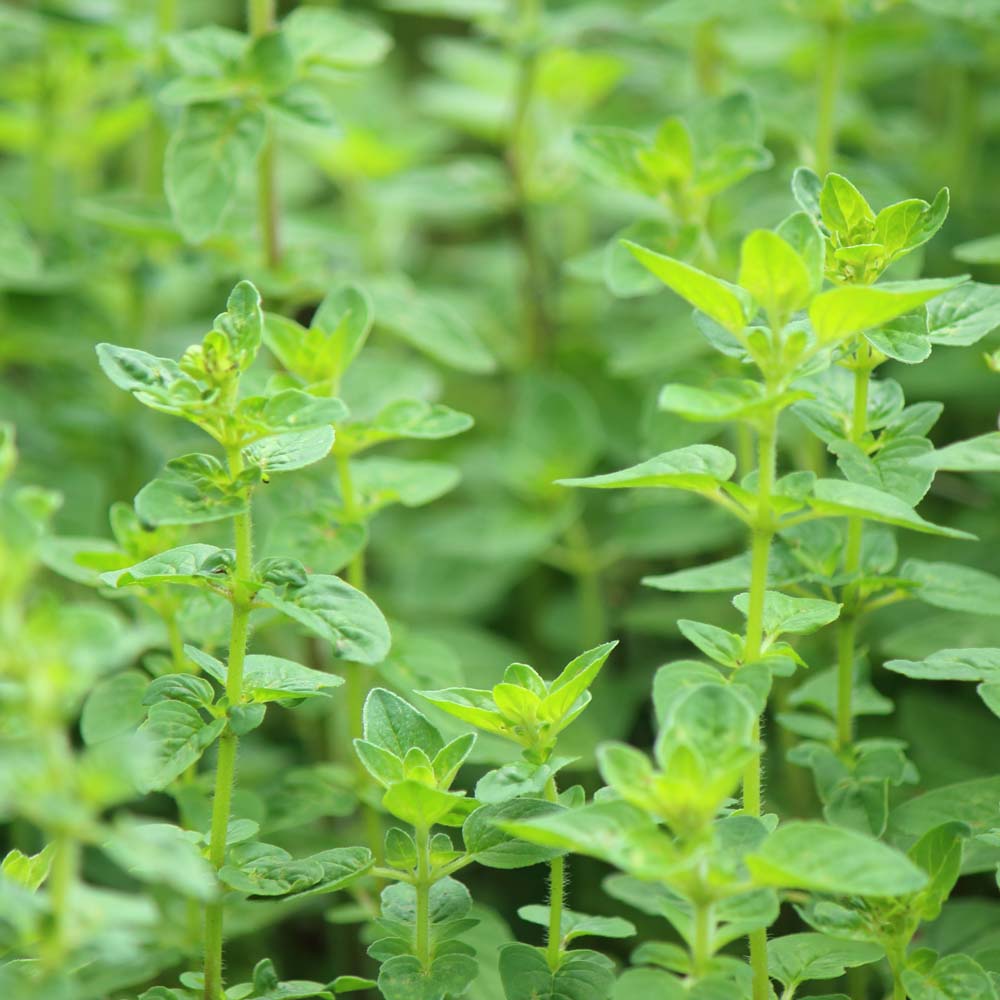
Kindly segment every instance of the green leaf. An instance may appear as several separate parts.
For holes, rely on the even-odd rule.
[[[50,843],[41,851],[34,855],[27,855],[17,849],[10,850],[0,864],[0,874],[6,879],[33,892],[37,890],[48,877],[56,845]]]
[[[895,672],[912,678],[943,681],[996,681],[1000,675],[1000,649],[984,648],[941,649],[920,661],[897,659],[888,661],[884,666]]]
[[[166,194],[177,225],[185,239],[200,244],[219,230],[236,198],[241,180],[251,169],[263,145],[266,134],[266,121],[262,112],[239,104],[211,103],[194,105],[186,109],[180,124],[168,143],[164,165]]]
[[[970,829],[973,836],[967,842],[962,866],[964,874],[995,869],[997,862],[996,848],[976,840],[977,836],[997,827],[1000,801],[1000,776],[965,781],[938,788],[908,800],[892,810],[889,821],[889,834],[894,842],[908,849],[929,831],[950,822],[960,822]]]
[[[927,334],[932,343],[953,346],[969,346],[976,343],[1000,326],[1000,290],[997,286],[968,282],[930,301],[927,306]]]
[[[135,499],[135,511],[141,521],[151,526],[207,523],[230,518],[247,512],[249,508],[248,491],[235,485],[218,460],[208,454],[190,454],[168,461],[163,476],[153,480],[140,490]]]
[[[411,439],[436,440],[447,438],[468,430],[473,424],[472,417],[443,405],[415,399],[399,399],[385,406],[372,420],[347,424],[339,429],[338,451],[352,454],[386,441]]]
[[[637,929],[631,922],[619,917],[591,916],[564,908],[561,913],[561,935],[564,942],[568,943],[579,937],[592,936],[616,939],[628,938],[637,935]],[[550,907],[541,905],[528,905],[518,908],[518,915],[525,921],[548,928],[550,921]]]
[[[747,324],[749,308],[745,294],[737,287],[682,262],[627,241],[625,245],[639,261],[678,295],[732,333],[741,334]]]
[[[340,11],[313,6],[295,7],[281,23],[290,48],[296,59],[307,73],[317,69],[337,71],[365,69],[381,62],[392,46],[392,38],[373,24],[348,16]]]
[[[688,490],[699,493],[714,492],[721,482],[729,480],[736,468],[735,456],[724,449],[711,445],[692,445],[659,455],[637,465],[617,472],[590,477],[559,480],[559,485],[592,488],[626,488],[655,487]]]
[[[946,956],[936,961],[930,970],[905,969],[901,975],[909,1000],[997,1000],[997,993],[991,978],[977,962],[968,955],[956,954]]]
[[[648,193],[653,186],[646,172],[640,164],[639,154],[647,151],[648,145],[643,137],[626,129],[610,126],[579,127],[573,134],[574,148],[578,158],[586,172],[600,181],[611,186]]]
[[[909,199],[886,207],[879,212],[875,221],[874,242],[884,246],[890,259],[896,259],[925,244],[938,232],[946,220],[949,209],[949,190],[943,187],[937,194],[931,204],[919,199]]]
[[[548,687],[548,692],[538,707],[539,718],[557,724],[566,718],[576,706],[578,701],[594,681],[612,651],[617,645],[617,640],[596,647],[585,652],[574,658]]]
[[[980,570],[957,564],[910,559],[903,563],[899,571],[901,577],[916,584],[913,596],[929,605],[976,614],[1000,616],[1000,578]]]
[[[876,217],[866,200],[852,183],[841,175],[830,173],[826,177],[819,195],[818,202],[823,224],[838,237],[840,246],[872,243]]]
[[[920,891],[927,883],[927,876],[903,855],[876,840],[853,831],[816,822],[790,822],[781,826],[767,838],[761,848],[744,858],[756,884],[785,888],[796,888],[836,895],[893,896]]]
[[[773,590],[765,593],[763,626],[766,636],[773,637],[784,633],[809,634],[839,618],[842,604],[818,599],[789,597]],[[747,592],[733,597],[733,604],[744,616],[748,615],[750,596]]]
[[[795,390],[770,395],[762,384],[748,380],[717,379],[710,390],[675,384],[664,385],[656,402],[659,409],[678,414],[691,421],[724,422],[736,420],[752,421],[776,408],[782,408],[805,396],[801,391]],[[704,445],[695,447],[713,447]]]
[[[777,233],[766,230],[755,230],[742,243],[738,282],[741,287],[747,290],[764,311],[773,325],[782,328],[791,315],[808,304],[813,292],[813,279],[803,260],[792,246]]]
[[[499,962],[500,972],[507,1000],[607,1000],[615,981],[614,965],[606,956],[588,950],[575,950],[564,953],[558,968],[553,971],[548,964],[545,950],[514,942],[501,948]]]
[[[817,933],[798,933],[771,939],[768,945],[768,965],[770,975],[788,988],[807,981],[833,979],[843,975],[847,969],[869,964],[880,959],[884,950],[875,942],[840,940]]]
[[[904,282],[888,282],[873,286],[842,286],[822,293],[815,298],[809,308],[809,317],[818,338],[822,344],[838,344],[853,336],[879,327],[913,310],[964,281],[964,277]]]
[[[816,512],[835,517],[847,517],[858,516],[865,519],[911,529],[920,532],[954,538],[968,539],[976,537],[966,532],[933,524],[920,517],[909,505],[890,494],[859,484],[835,479],[821,479],[816,482],[813,497],[808,498],[808,504]]]
[[[125,734],[140,724],[144,715],[143,698],[149,683],[148,677],[138,671],[129,670],[117,673],[100,681],[91,691],[84,702],[80,722],[80,732],[85,744],[92,745]]]
[[[300,469],[320,461],[328,455],[334,443],[334,431],[332,427],[323,427],[304,431],[287,433],[266,437],[244,448],[242,454],[246,464],[258,467],[265,478],[273,473]]]
[[[385,659],[390,647],[390,635],[387,622],[375,604],[364,594],[337,577],[313,573],[303,587],[265,588],[258,592],[257,600],[305,626],[310,631],[331,643],[336,657],[364,664],[376,664]]]
[[[366,456],[352,462],[353,484],[367,513],[373,513],[388,505],[397,503],[410,508],[422,506],[436,500],[456,487],[460,479],[459,468],[446,463],[377,456]]]
[[[918,459],[918,463],[925,467],[938,470],[978,472],[991,472],[1000,471],[1000,432],[992,432],[946,446]]]
[[[347,284],[332,289],[320,304],[307,330],[294,320],[277,314],[266,314],[264,341],[286,369],[302,378],[308,384],[336,384],[364,346],[374,321],[374,308],[368,293],[358,286]]]
[[[224,718],[206,722],[196,708],[184,702],[164,700],[150,706],[146,720],[140,728],[138,734],[148,742],[154,757],[143,772],[143,782],[148,790],[163,790],[199,760],[205,751],[218,737],[227,725]]]
[[[463,838],[467,851],[475,856],[476,862],[490,868],[506,870],[525,867],[551,860],[562,853],[560,849],[537,845],[517,838],[504,830],[497,824],[529,820],[563,811],[563,807],[541,799],[519,798],[495,804],[481,806],[469,815],[463,826]]]
[[[447,299],[417,290],[403,283],[394,281],[380,281],[372,284],[370,291],[374,302],[378,326],[388,330],[430,357],[454,369],[474,374],[488,374],[497,367],[494,358],[475,333],[465,316]]]
[[[323,867],[319,862],[309,858],[295,859],[284,849],[265,843],[252,842],[233,846],[229,852],[228,861],[219,871],[219,879],[227,886],[245,894],[255,896],[280,896],[305,890],[319,882],[323,875]]]
[[[440,1000],[452,996],[462,996],[478,973],[476,960],[467,954],[441,954],[433,960],[429,970],[424,969],[419,959],[412,955],[397,955],[384,962],[381,967],[378,980],[378,986],[385,1000]]]
[[[363,713],[363,734],[365,740],[388,751],[402,760],[411,749],[419,748],[432,760],[443,748],[445,744],[436,728],[418,711],[402,698],[382,688],[375,688],[367,697]]]
[[[133,566],[101,575],[101,583],[117,588],[133,585],[148,586],[167,583],[198,587],[208,587],[214,583],[226,583],[227,550],[200,543],[195,543],[168,550]]]
[[[100,367],[105,374],[116,386],[129,392],[159,395],[169,388],[184,375],[175,361],[158,357],[136,349],[116,346],[108,343],[100,343],[96,347]]]
[[[952,891],[961,873],[964,842],[971,832],[969,827],[959,822],[948,822],[930,830],[909,850],[909,856],[929,877],[929,883],[918,896],[921,918],[928,921],[936,919],[940,914],[942,907]]]
[[[141,881],[169,886],[184,895],[204,901],[213,900],[217,891],[214,871],[188,834],[176,826],[167,823],[141,822],[129,818],[118,821],[112,836],[102,846],[103,851],[124,870]]]
[[[394,816],[415,827],[425,829],[445,820],[449,815],[468,803],[462,795],[433,788],[413,779],[407,779],[389,786],[382,799],[383,807]]]

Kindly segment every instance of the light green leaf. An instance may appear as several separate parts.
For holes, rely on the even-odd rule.
[[[938,470],[976,472],[991,472],[1000,471],[1000,432],[992,432],[946,446],[919,458],[916,462],[925,467]]]
[[[80,722],[80,732],[85,744],[92,745],[122,735],[138,726],[144,717],[143,698],[149,683],[148,677],[140,672],[131,670],[117,673],[100,681],[90,692],[83,706]]]
[[[495,804],[481,806],[468,816],[462,830],[466,850],[475,856],[476,862],[490,868],[499,869],[516,869],[548,861],[562,853],[558,848],[541,846],[519,839],[507,832],[497,824],[529,820],[563,811],[563,807],[548,801],[532,798],[519,798]]]
[[[443,749],[444,743],[436,728],[418,711],[402,698],[383,688],[375,688],[367,697],[363,713],[363,733],[366,740],[388,751],[402,760],[412,748],[420,748],[431,760]]]
[[[901,577],[916,584],[913,594],[917,599],[932,606],[986,615],[1000,615],[1000,578],[984,571],[957,564],[912,559],[905,561],[898,573]]]
[[[873,286],[842,286],[822,293],[815,298],[809,308],[809,317],[818,338],[822,344],[837,344],[857,334],[877,328],[917,308],[935,297],[961,284],[965,279],[961,277],[944,279],[928,279],[920,281],[885,283]]]
[[[392,38],[374,25],[332,9],[313,6],[298,6],[282,22],[282,30],[297,61],[306,73],[318,69],[337,71],[364,69],[380,63],[392,46]]]
[[[770,975],[787,987],[795,986],[802,982],[839,978],[847,969],[875,962],[883,956],[883,950],[878,944],[866,941],[839,940],[819,933],[798,933],[771,939],[768,945],[768,963]]]
[[[747,290],[761,307],[775,327],[781,328],[796,311],[805,307],[812,295],[813,279],[803,260],[791,245],[777,233],[766,230],[755,230],[742,243],[738,282],[741,287]]]
[[[874,242],[884,246],[890,259],[896,259],[925,244],[939,231],[948,215],[949,207],[949,192],[947,188],[941,188],[930,205],[921,199],[909,199],[886,207],[879,212],[875,221]]]
[[[561,937],[567,943],[579,937],[590,936],[619,939],[635,936],[637,932],[636,927],[629,921],[619,917],[610,917],[592,916],[564,908],[561,913]],[[548,928],[550,920],[550,907],[541,905],[528,905],[518,908],[518,914],[523,920]]]
[[[266,121],[262,112],[242,105],[221,103],[195,104],[187,109],[167,147],[164,168],[166,194],[177,225],[186,239],[193,243],[201,243],[218,231],[236,198],[241,180],[251,169],[263,145],[266,133]]]
[[[925,533],[964,539],[975,538],[967,532],[936,525],[921,518],[910,506],[892,495],[860,484],[835,479],[823,479],[816,482],[813,497],[808,498],[808,504],[816,512],[835,517],[859,516],[865,519],[898,526]]]
[[[260,468],[262,476],[303,468],[320,461],[328,455],[334,442],[334,431],[332,427],[322,427],[304,431],[287,433],[266,437],[244,448],[242,453],[245,463]]]
[[[381,967],[378,980],[378,986],[385,1000],[442,1000],[450,996],[461,997],[478,973],[476,960],[467,954],[447,953],[440,955],[433,960],[429,970],[424,969],[419,959],[412,955],[397,955],[384,962]]]
[[[756,884],[781,888],[796,888],[836,895],[895,896],[920,891],[928,881],[926,875],[903,855],[878,841],[853,831],[816,822],[791,822],[781,826],[765,840],[761,848],[744,858]]]
[[[927,306],[927,334],[932,343],[954,346],[968,346],[974,344],[1000,326],[1000,290],[997,286],[968,282],[930,301]]]
[[[936,961],[928,972],[917,969],[905,969],[901,975],[909,1000],[997,1000],[997,993],[992,980],[985,970],[971,956],[960,954],[945,956]]]
[[[776,591],[767,591],[765,595],[763,625],[765,634],[772,637],[785,633],[800,634],[808,634],[834,621],[839,617],[842,605],[838,603],[819,599],[790,597]],[[746,617],[749,607],[749,593],[742,593],[733,598],[733,605]]]
[[[143,822],[129,818],[118,821],[110,839],[100,846],[124,870],[141,881],[169,886],[184,895],[204,901],[213,900],[217,891],[214,871],[188,834],[178,827],[167,823]]]
[[[415,827],[425,829],[444,820],[450,814],[467,802],[462,795],[437,789],[411,779],[407,779],[389,786],[382,799],[383,807],[394,816]]]
[[[866,200],[849,180],[838,174],[830,173],[826,177],[819,195],[818,203],[823,223],[831,232],[836,234],[839,245],[852,245],[872,242],[876,217]]]
[[[652,487],[679,489],[702,493],[715,491],[721,482],[729,480],[736,468],[735,456],[724,449],[711,445],[694,445],[664,453],[639,464],[618,472],[584,478],[558,480],[560,485],[590,488],[629,488]]]
[[[682,262],[625,240],[625,245],[639,261],[678,295],[732,333],[741,334],[747,324],[750,307],[745,294],[741,289]]]

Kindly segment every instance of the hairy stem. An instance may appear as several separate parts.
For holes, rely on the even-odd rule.
[[[549,924],[547,932],[547,961],[552,972],[559,968],[562,956],[562,917],[564,904],[566,871],[564,857],[561,856],[550,861],[549,908]],[[558,791],[555,778],[550,776],[545,789],[545,796],[548,801],[558,802]]]
[[[853,704],[854,668],[857,628],[856,586],[849,579],[858,573],[861,567],[863,532],[863,521],[859,516],[848,520],[844,562],[844,571],[848,579],[843,596],[844,609],[838,624],[838,684],[837,719],[838,745],[842,748],[849,746],[853,739]],[[860,446],[867,431],[867,416],[870,369],[859,365],[854,372],[854,387],[853,410],[849,441]]]
[[[425,972],[429,972],[431,967],[430,926],[430,891],[432,884],[430,873],[430,834],[428,828],[415,828],[416,839],[417,865],[415,882],[416,902],[416,916],[415,941],[416,955]]]
[[[751,663],[758,659],[762,651],[764,611],[770,550],[774,534],[772,497],[776,472],[777,412],[771,411],[758,432],[758,480],[756,516],[752,530],[751,573],[745,652],[745,663]],[[770,989],[767,967],[767,943],[766,930],[760,928],[749,935],[751,964],[753,980],[753,1000],[768,1000]],[[762,759],[758,752],[745,770],[743,786],[743,806],[748,815],[761,816],[763,801]],[[761,724],[757,719],[752,735],[755,742],[760,742]]]
[[[823,178],[831,169],[837,146],[837,102],[842,79],[846,34],[846,26],[843,18],[835,15],[824,22],[821,43],[822,57],[820,63],[816,143],[816,171]]]
[[[252,575],[252,519],[249,511],[234,518],[235,561],[233,599],[233,614],[227,667],[226,696],[231,707],[241,703],[243,692],[243,674],[249,630],[250,598],[245,592],[245,583]],[[237,761],[238,737],[228,725],[219,740],[210,837],[209,860],[215,870],[220,870],[225,862],[226,844]],[[221,1000],[223,993],[223,935],[224,905],[221,898],[206,906],[204,937],[205,950],[204,973],[204,1000]],[[239,448],[233,448],[228,453],[230,474],[234,479],[242,470],[243,463]]]
[[[277,153],[272,126],[268,123],[267,134],[257,163],[258,177],[258,220],[259,234],[263,244],[265,260],[269,268],[274,269],[281,265],[281,248],[278,197],[276,179],[276,157]],[[250,35],[255,39],[271,33],[276,27],[274,0],[248,0],[247,18]]]

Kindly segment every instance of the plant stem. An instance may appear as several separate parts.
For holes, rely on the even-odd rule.
[[[774,534],[774,522],[771,504],[776,472],[777,412],[772,410],[766,417],[758,436],[758,480],[756,516],[752,530],[751,573],[745,652],[745,663],[752,663],[760,657],[763,640],[763,624],[770,550]],[[766,929],[760,929],[749,933],[750,957],[753,980],[752,1000],[769,1000],[770,984],[768,974]],[[743,810],[753,816],[761,816],[763,804],[761,756],[758,752],[745,770],[743,786]],[[758,743],[761,736],[760,719],[755,722],[752,737]]]
[[[693,936],[692,947],[692,972],[696,981],[705,975],[712,957],[712,940],[714,932],[714,909],[713,904],[699,900],[694,908]]]
[[[520,0],[519,46],[516,51],[517,73],[506,158],[514,189],[516,221],[523,260],[522,298],[525,328],[525,356],[528,360],[542,356],[547,352],[552,323],[549,309],[548,264],[538,229],[534,222],[529,185],[531,153],[531,129],[530,112],[537,80],[539,60],[536,41],[542,14],[542,0]]]
[[[154,197],[163,197],[163,165],[167,141],[167,130],[159,108],[154,101],[145,145],[144,188],[147,194]],[[158,77],[165,72],[167,60],[163,50],[163,37],[176,31],[179,23],[178,12],[178,0],[157,0],[155,13],[157,54],[156,59],[155,72]]]
[[[712,17],[701,22],[696,30],[693,58],[695,74],[699,89],[705,96],[716,96],[720,90],[719,58],[720,52],[718,41],[718,21]]]
[[[252,519],[249,511],[234,518],[235,560],[233,595],[233,614],[227,667],[226,696],[231,707],[241,703],[243,691],[243,674],[249,630],[250,598],[244,589],[252,574]],[[215,870],[219,871],[225,863],[226,845],[236,767],[238,740],[236,733],[228,725],[219,740],[210,837],[209,860]],[[204,1000],[221,1000],[223,991],[222,969],[224,902],[220,897],[206,906],[204,935],[205,951],[204,974]],[[242,455],[237,447],[228,452],[230,474],[235,479],[243,469]]]
[[[417,864],[415,884],[416,900],[416,938],[415,943],[416,955],[424,971],[429,973],[431,966],[430,929],[430,891],[432,883],[430,875],[430,843],[429,828],[415,828],[416,839]]]
[[[364,666],[355,662],[346,662],[344,666],[349,735],[352,742],[363,736],[363,708],[369,689],[368,672]],[[349,456],[335,453],[334,457],[337,470],[344,516],[351,522],[359,517],[358,499],[353,484]],[[362,809],[368,845],[377,861],[382,858],[382,825],[377,811],[365,802]],[[352,558],[347,568],[346,578],[349,584],[359,590],[364,590],[366,585],[365,551],[363,546]],[[358,758],[351,752],[360,788],[368,781],[368,774]]]
[[[259,234],[263,243],[265,260],[269,268],[275,269],[281,265],[281,247],[279,227],[279,210],[276,177],[276,147],[270,121],[267,126],[267,134],[258,159],[258,216]],[[251,36],[256,39],[268,34],[275,29],[275,0],[248,0],[247,13],[248,26]]]
[[[549,908],[549,924],[547,934],[547,958],[550,969],[554,972],[560,967],[562,952],[562,917],[565,894],[565,858],[561,856],[550,861]],[[545,798],[551,802],[558,802],[558,792],[555,778],[550,776],[545,789]]]
[[[48,952],[48,962],[52,968],[57,969],[61,966],[68,950],[68,933],[72,923],[70,896],[78,876],[80,860],[80,845],[72,836],[64,832],[58,832],[53,839],[54,849],[49,879],[49,896],[52,918],[52,929]]]
[[[846,35],[846,25],[843,15],[833,15],[823,23],[823,33],[821,39],[821,48],[823,55],[820,65],[816,144],[816,170],[821,179],[830,171],[836,150],[837,138],[836,106],[842,78]]]
[[[853,740],[853,705],[854,667],[857,625],[856,588],[850,580],[861,568],[863,533],[863,519],[856,517],[848,520],[844,562],[844,571],[848,579],[843,595],[844,608],[838,624],[838,691],[837,714],[838,746],[847,748]],[[870,369],[860,364],[854,369],[854,391],[852,419],[849,440],[860,446],[867,431],[867,416]]]

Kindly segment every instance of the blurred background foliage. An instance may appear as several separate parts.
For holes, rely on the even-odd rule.
[[[259,547],[298,556],[319,572],[338,572],[367,544],[367,587],[393,623],[396,649],[381,678],[396,687],[490,686],[510,660],[530,661],[548,676],[578,650],[615,636],[622,639],[593,705],[568,736],[586,784],[597,739],[648,739],[647,696],[653,670],[684,651],[677,618],[738,622],[725,596],[657,593],[640,580],[739,552],[739,531],[721,515],[686,497],[571,493],[552,481],[620,467],[672,447],[729,436],[715,425],[683,423],[655,408],[663,382],[707,383],[724,371],[683,307],[618,247],[624,234],[732,278],[741,235],[793,210],[788,179],[800,163],[849,175],[875,206],[951,187],[953,209],[939,238],[895,267],[894,276],[972,274],[977,281],[1000,282],[1000,4],[995,0],[607,0],[372,0],[340,5],[354,28],[325,38],[294,3],[280,4],[308,74],[294,80],[280,58],[241,51],[246,11],[232,0],[71,0],[0,7],[0,417],[18,426],[21,481],[57,490],[64,498],[52,521],[56,536],[108,540],[108,508],[132,496],[180,447],[176,424],[137,407],[104,379],[95,362],[94,343],[108,341],[171,357],[203,332],[236,279],[251,278],[271,310],[307,322],[328,289],[357,280],[375,301],[375,334],[341,390],[353,413],[370,414],[398,395],[450,404],[476,420],[470,432],[442,441],[398,441],[385,455],[437,464],[395,484],[361,540],[346,521],[327,471],[271,484],[259,520]],[[923,788],[994,774],[995,721],[958,685],[929,688],[877,669],[863,733],[906,739]],[[977,351],[940,351],[923,367],[887,366],[910,401],[944,401],[938,444],[995,428],[1000,387]],[[997,476],[937,477],[926,516],[978,534],[978,546],[907,535],[905,555],[962,562],[1000,573]],[[309,708],[305,724],[270,723],[246,741],[238,812],[262,816],[292,769],[340,755]],[[873,665],[891,656],[918,658],[947,645],[1000,645],[1000,618],[905,608],[875,615],[863,637]],[[328,948],[349,948],[315,908],[249,933],[229,953],[235,979],[261,954],[277,954],[302,978],[330,972]],[[315,813],[281,834],[287,841],[350,843],[350,796],[335,779],[311,788]],[[501,941],[520,904],[537,898],[532,868],[499,883],[482,871],[472,877],[475,898],[489,905],[483,936]],[[105,668],[163,652],[164,634],[141,607],[120,601]],[[787,815],[815,813],[808,774],[782,761],[793,737],[773,725],[768,766],[773,801]],[[648,154],[613,171],[595,149],[616,139],[608,127],[640,134]],[[579,861],[575,883],[579,909],[609,913],[597,865]],[[789,419],[781,463],[809,467],[827,461]],[[90,601],[82,585],[51,572],[39,579],[40,592]],[[208,170],[204,205],[185,185],[184,155]],[[306,647],[287,625],[261,634],[269,648]],[[270,214],[259,207],[262,168],[274,186]],[[188,637],[204,637],[195,607],[181,623]],[[68,546],[48,545],[42,557],[57,568]],[[476,758],[483,767],[501,751],[484,741]],[[499,986],[482,981],[475,1000],[493,1000]],[[831,662],[821,637],[809,661]],[[974,903],[988,911],[998,947],[996,904]],[[346,972],[358,956],[340,953],[336,964]]]

